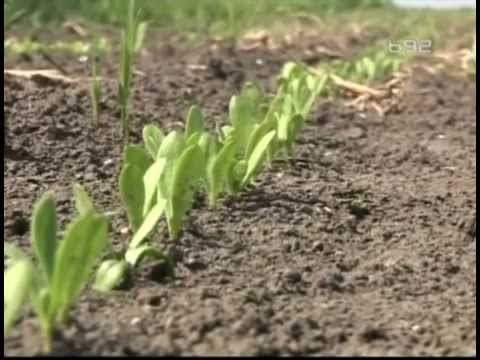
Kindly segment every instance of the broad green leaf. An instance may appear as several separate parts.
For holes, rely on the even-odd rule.
[[[171,188],[172,194],[181,194],[191,190],[191,185],[200,178],[204,164],[204,159],[203,154],[198,145],[192,145],[185,149],[185,150],[175,163],[172,179],[172,186]]]
[[[92,211],[94,212],[96,211],[93,202],[84,188],[79,184],[74,184],[73,190],[76,208],[79,215],[83,215],[87,213]]]
[[[136,267],[143,259],[147,257],[155,259],[164,259],[165,257],[164,253],[160,250],[155,248],[149,244],[145,244],[134,248],[129,248],[125,255],[125,259],[128,264],[133,267]]]
[[[254,125],[254,116],[255,108],[253,102],[248,98],[244,96],[233,96],[230,102],[230,110],[229,112],[230,120],[235,132],[235,137],[237,141],[237,149],[239,153],[243,153],[247,145],[247,142]]]
[[[262,139],[255,148],[251,156],[248,160],[247,170],[245,175],[242,181],[242,186],[245,186],[251,179],[263,164],[268,148],[270,144],[276,136],[276,131],[272,130],[262,138]]]
[[[143,181],[143,177],[144,173],[132,164],[126,163],[123,168],[120,174],[120,194],[122,203],[126,210],[130,225],[133,231],[136,231],[140,226],[143,220],[143,210],[145,198],[145,193]]]
[[[184,137],[177,132],[172,130],[163,140],[159,150],[157,154],[157,158],[165,158],[168,160],[176,159],[183,150],[185,146],[185,142]]]
[[[55,267],[51,288],[51,313],[57,315],[54,317],[60,316],[59,320],[63,322],[67,320],[70,307],[78,297],[88,281],[96,261],[107,244],[108,240],[108,219],[103,215],[93,213],[89,213],[74,220],[67,228],[64,239],[60,244],[56,258]]]
[[[170,233],[173,240],[177,240],[179,233],[181,224],[187,211],[191,208],[194,194],[199,181],[201,178],[205,166],[203,153],[198,145],[192,145],[185,150],[175,163],[172,176],[169,197],[167,207],[167,217]]]
[[[162,142],[165,137],[161,129],[154,125],[146,125],[143,130],[143,139],[146,149],[153,160],[157,159],[157,155]]]
[[[160,219],[165,209],[166,205],[166,201],[164,200],[158,202],[149,212],[145,217],[145,219],[139,228],[135,233],[133,237],[129,246],[130,248],[134,248],[138,247],[149,234],[153,229]]]
[[[215,207],[218,197],[224,190],[227,181],[228,171],[235,156],[236,146],[235,141],[231,140],[222,147],[218,154],[214,156],[207,166],[208,195],[210,206]]]
[[[94,283],[94,289],[101,292],[108,292],[118,288],[126,279],[128,275],[129,269],[128,263],[124,260],[117,260],[111,259],[103,262],[99,267],[97,271]]]
[[[24,259],[13,263],[4,273],[4,337],[7,336],[10,329],[17,320],[21,313],[22,308],[26,301],[31,288],[33,276],[33,267],[30,261]]]
[[[185,140],[189,139],[193,134],[198,133],[202,133],[205,131],[204,126],[204,119],[201,110],[198,106],[194,105],[190,109],[187,116],[185,134]]]
[[[156,191],[162,175],[166,165],[166,159],[159,159],[148,169],[143,178],[144,192],[145,193],[143,210],[142,215],[145,216],[150,210],[152,206],[152,202],[155,196]]]
[[[124,157],[124,162],[135,166],[137,169],[141,171],[142,175],[146,172],[153,162],[146,150],[142,146],[136,145],[128,145],[125,150]]]
[[[57,248],[57,221],[54,197],[52,192],[46,192],[36,204],[33,211],[31,227],[31,231],[33,246],[42,270],[44,271],[47,279],[50,283],[54,272],[55,260],[55,256]]]

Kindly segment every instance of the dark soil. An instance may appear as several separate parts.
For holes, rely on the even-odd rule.
[[[381,118],[374,113],[361,114],[343,105],[343,101],[321,101],[298,144],[294,158],[288,163],[280,161],[262,175],[257,186],[235,199],[228,198],[217,212],[208,210],[203,199],[199,199],[186,224],[178,249],[177,279],[173,281],[164,280],[158,264],[144,264],[129,289],[105,296],[89,290],[74,310],[74,323],[60,334],[55,345],[57,354],[94,355],[364,355],[476,355],[476,84],[470,80],[416,71],[407,83],[400,112]],[[101,127],[89,131],[90,111],[88,82],[62,85],[4,78],[4,112],[7,131],[4,164],[4,239],[28,247],[31,206],[47,188],[55,191],[63,227],[73,214],[72,182],[83,183],[98,205],[109,211],[119,208],[117,179],[120,166],[121,148],[114,66],[115,59],[111,59],[103,70],[110,77],[104,80]],[[143,124],[154,123],[166,129],[181,128],[189,106],[197,102],[204,109],[213,128],[215,121],[225,121],[229,99],[245,80],[257,78],[270,90],[284,61],[298,57],[300,45],[289,51],[239,51],[222,47],[217,52],[207,47],[178,51],[173,43],[155,47],[139,60],[139,68],[145,75],[136,76],[131,139],[139,143]],[[4,355],[39,355],[41,348],[41,337],[33,314],[27,314],[5,340]],[[127,226],[125,215],[114,219],[111,238],[117,250],[129,241],[120,231]],[[84,65],[72,59],[64,65],[71,75],[86,75]],[[159,243],[167,238],[166,225],[162,224],[156,237]],[[36,62],[26,65],[17,61],[9,67],[35,67]],[[206,64],[206,70],[190,68],[190,64]]]

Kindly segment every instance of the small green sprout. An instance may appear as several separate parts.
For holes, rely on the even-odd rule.
[[[92,77],[91,79],[90,94],[92,109],[92,125],[95,129],[99,124],[100,114],[101,88],[97,75],[97,60],[95,54],[92,55],[91,65]]]
[[[131,82],[132,78],[134,57],[136,53],[138,53],[143,43],[146,32],[147,24],[139,21],[139,12],[135,13],[135,0],[129,0],[126,15],[125,27],[122,32],[121,39],[121,47],[120,51],[121,55],[120,63],[119,84],[118,90],[121,114],[121,120],[124,144],[128,144],[129,140],[129,102],[131,90]]]
[[[45,193],[36,204],[33,211],[31,227],[32,235],[32,243],[38,263],[38,268],[32,272],[32,279],[28,282],[28,274],[24,274],[24,284],[31,284],[29,292],[33,307],[40,321],[44,337],[44,351],[50,353],[54,331],[58,325],[66,324],[69,320],[70,309],[86,285],[98,257],[107,244],[108,240],[108,221],[107,217],[96,212],[92,202],[83,188],[79,185],[75,185],[74,191],[78,217],[67,227],[63,241],[57,242],[57,219],[54,196],[51,192]],[[17,248],[14,252],[10,246],[10,254],[14,254],[17,258],[29,261],[27,257]],[[16,304],[10,299],[10,304]],[[18,307],[18,297],[16,303]]]

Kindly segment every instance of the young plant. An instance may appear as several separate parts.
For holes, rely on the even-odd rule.
[[[50,191],[44,194],[36,204],[33,212],[31,225],[32,243],[38,264],[38,268],[33,271],[30,292],[31,302],[40,322],[44,337],[44,352],[50,352],[54,332],[58,325],[66,324],[69,320],[70,310],[86,285],[98,257],[107,244],[108,226],[108,220],[106,216],[98,213],[95,209],[92,202],[81,186],[75,185],[75,199],[78,216],[67,228],[63,240],[59,243],[57,237],[57,217],[54,196]],[[18,259],[27,259],[26,255],[17,250],[16,255]]]
[[[91,65],[92,76],[90,88],[90,94],[92,109],[92,125],[95,129],[99,124],[100,112],[101,88],[101,87],[97,77],[97,61],[95,52],[92,56]]]
[[[323,92],[328,80],[328,75],[317,76],[309,72],[305,66],[294,63],[287,63],[284,67],[281,78],[281,84],[283,87],[283,100],[291,102],[293,106],[293,115],[300,114],[305,119],[307,119],[314,104],[319,95]],[[292,99],[285,99],[289,95]]]
[[[144,178],[153,161],[148,154],[156,145],[157,136],[164,136],[160,133],[151,133],[156,129],[152,127],[144,129],[144,137],[148,142],[146,140],[147,150],[140,146],[132,145],[127,145],[124,151],[123,165],[119,179],[119,188],[121,201],[126,211],[131,231],[135,234],[140,231],[143,231],[141,227],[145,220],[144,211],[145,195]],[[103,261],[97,271],[94,286],[96,290],[106,292],[119,287],[126,281],[133,267],[137,265],[143,255],[148,253],[149,249],[139,252],[141,241],[132,242],[129,248],[134,250],[136,255],[133,259],[131,253],[127,253]]]
[[[121,115],[121,120],[124,144],[128,144],[129,140],[129,102],[131,90],[131,84],[134,59],[135,54],[140,50],[146,33],[146,22],[139,22],[139,12],[135,13],[135,0],[128,0],[128,5],[126,15],[125,27],[122,31],[121,40],[121,47],[120,51],[121,57],[120,62],[119,85],[118,89]]]
[[[153,125],[146,126],[143,131],[143,136],[145,148],[141,146],[130,145],[125,148],[124,157],[124,163],[120,176],[120,193],[122,202],[126,210],[133,236],[125,252],[122,257],[105,260],[98,270],[94,288],[100,291],[109,291],[119,287],[135,267],[146,257],[159,259],[166,262],[172,276],[174,275],[173,264],[163,252],[149,243],[148,237],[163,215],[166,216],[171,239],[176,240],[179,235],[184,216],[191,206],[196,186],[202,177],[203,171],[203,150],[196,143],[188,145],[196,139],[200,142],[203,125],[203,117],[198,107],[192,107],[187,118],[187,127],[186,132],[183,136],[175,131],[165,136],[159,128]]]

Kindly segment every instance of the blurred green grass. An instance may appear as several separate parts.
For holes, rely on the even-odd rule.
[[[265,23],[276,16],[295,13],[306,13],[327,16],[331,14],[361,8],[374,8],[392,6],[392,0],[137,0],[138,7],[142,8],[144,17],[155,25],[190,30],[209,29],[213,27],[225,29],[234,32],[246,27]],[[7,16],[12,16],[20,11],[28,14],[22,18],[22,23],[34,27],[39,27],[49,23],[57,23],[73,18],[82,18],[87,20],[104,24],[119,24],[123,18],[123,11],[126,1],[122,0],[10,0],[8,4]]]

